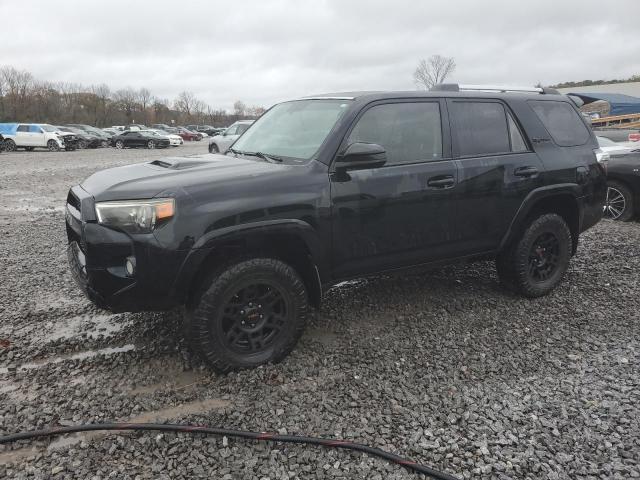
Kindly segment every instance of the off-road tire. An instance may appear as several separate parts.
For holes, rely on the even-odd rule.
[[[556,214],[549,213],[531,219],[520,236],[510,243],[496,258],[496,266],[500,282],[503,286],[510,290],[531,298],[539,297],[547,294],[555,288],[561,281],[568,267],[572,252],[572,237],[568,226],[562,217]],[[534,279],[530,269],[532,250],[536,247],[535,243],[545,235],[550,235],[557,240],[557,263],[549,278],[542,280]]]
[[[17,151],[16,150],[17,147],[15,143],[12,139],[5,139],[3,145],[4,151],[9,152]]]
[[[185,337],[195,354],[203,358],[212,368],[221,373],[256,367],[263,364],[280,362],[293,350],[304,330],[309,310],[307,293],[303,281],[293,268],[280,260],[269,258],[252,258],[247,260],[240,260],[223,269],[214,272],[203,283],[201,290],[185,313]],[[222,337],[223,319],[222,313],[226,305],[226,301],[235,290],[250,282],[261,282],[274,285],[285,299],[287,311],[286,322],[279,333],[267,347],[256,353],[243,353],[233,350]]]
[[[608,207],[605,203],[605,217],[614,219],[614,220],[623,222],[631,220],[635,214],[634,198],[633,191],[628,186],[623,183],[613,180],[609,180],[607,183],[607,202],[609,202],[613,192],[623,197],[624,205],[622,213],[614,217],[613,213],[607,211]]]

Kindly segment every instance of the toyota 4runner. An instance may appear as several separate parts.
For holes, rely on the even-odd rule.
[[[74,277],[88,297],[99,306],[115,311],[162,310],[185,306],[185,330],[193,348],[221,372],[282,360],[294,347],[304,329],[310,307],[318,308],[326,288],[348,278],[464,260],[494,258],[501,284],[530,298],[548,294],[561,280],[576,249],[580,233],[601,220],[606,189],[605,174],[596,139],[570,98],[547,89],[461,86],[440,85],[428,92],[375,92],[322,95],[276,104],[244,132],[225,154],[207,154],[197,157],[164,159],[100,171],[69,191],[66,212],[69,260]]]

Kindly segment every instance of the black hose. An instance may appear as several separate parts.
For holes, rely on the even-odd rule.
[[[457,477],[414,462],[380,449],[361,444],[340,440],[325,439],[321,438],[273,434],[217,428],[212,427],[170,424],[136,423],[99,423],[71,426],[65,426],[48,429],[17,433],[0,437],[0,444],[6,444],[18,441],[78,432],[109,430],[130,430],[163,431],[197,433],[265,441],[317,445],[362,452],[374,456],[382,458],[388,461],[402,466],[409,470],[426,475],[439,480],[459,480]]]

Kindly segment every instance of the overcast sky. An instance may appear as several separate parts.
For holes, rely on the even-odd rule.
[[[181,90],[189,90],[214,107],[230,109],[235,100],[266,107],[286,98],[323,92],[389,89],[414,90],[412,74],[418,61],[433,54],[455,57],[457,68],[451,80],[468,83],[517,84],[549,84],[569,80],[617,78],[640,74],[640,0],[448,0],[443,2],[420,0],[302,0],[150,1],[0,0],[0,10],[3,20],[0,29],[0,65],[9,65],[32,72],[38,79],[89,84],[107,83],[112,89],[148,87],[156,96],[172,100]]]

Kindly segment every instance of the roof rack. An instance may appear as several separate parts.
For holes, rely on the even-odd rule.
[[[435,85],[429,90],[434,91],[451,91],[455,92],[460,91],[497,92],[505,93],[509,92],[526,93],[551,94],[558,94],[559,92],[553,89],[542,87],[504,86],[506,85],[487,85],[465,84],[455,84],[441,84]]]

